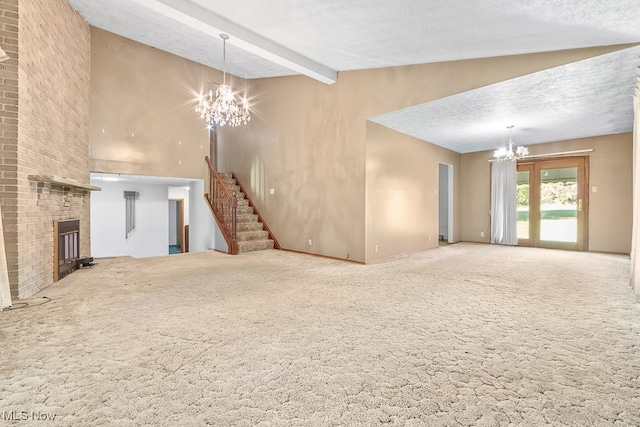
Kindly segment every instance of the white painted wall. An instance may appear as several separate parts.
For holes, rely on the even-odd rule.
[[[98,258],[102,257],[123,256],[144,257],[168,255],[168,186],[164,185],[144,184],[128,181],[122,182],[112,182],[92,179],[91,183],[102,188],[102,191],[92,192],[90,209],[91,221],[91,248],[92,256]],[[123,196],[123,191],[137,191],[139,195],[135,202],[135,228],[128,238],[125,237],[125,200]]]
[[[195,180],[189,183],[189,188],[131,181],[112,182],[92,177],[91,183],[103,189],[98,192],[92,192],[91,201],[91,235],[92,257],[128,256],[141,257],[167,255],[169,243],[169,198],[184,199],[185,225],[189,224],[190,252],[206,251],[215,247],[216,223],[204,199],[204,180]],[[140,195],[136,202],[136,230],[125,240],[125,205],[123,193],[125,191],[138,191]]]
[[[196,180],[189,183],[189,194],[190,206],[188,216],[185,209],[185,217],[189,217],[189,248],[190,252],[196,252],[209,250],[215,247],[216,240],[215,235],[216,224],[212,214],[204,198],[204,180]]]
[[[215,244],[214,248],[219,251],[226,253],[228,252],[228,246],[224,237],[214,218],[215,243]]]

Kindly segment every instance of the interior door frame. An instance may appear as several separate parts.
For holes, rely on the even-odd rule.
[[[178,215],[177,216],[178,221],[177,228],[178,232],[181,236],[180,248],[182,253],[185,253],[185,237],[184,214],[184,198],[169,198],[169,201],[175,201],[177,206]]]
[[[529,172],[529,239],[524,239],[518,238],[518,246],[534,246],[534,240],[531,236],[535,236],[537,226],[532,219],[532,209],[531,205],[534,198],[534,189],[531,183],[532,178],[535,172],[535,166],[533,161],[518,161],[517,166],[517,172],[522,172],[526,171]]]
[[[453,209],[453,164],[445,163],[440,162],[438,170],[440,173],[440,166],[445,166],[447,171],[447,186],[446,190],[447,200],[447,242],[450,243],[454,242],[453,235],[454,226]],[[442,191],[440,179],[438,179],[438,191]],[[440,221],[440,217],[438,220],[438,231],[439,233]],[[439,196],[438,201],[439,203]]]
[[[529,239],[518,239],[518,245],[557,249],[588,251],[589,213],[589,156],[573,156],[556,158],[533,159],[518,161],[517,172],[529,170]],[[578,167],[578,203],[583,207],[577,211],[577,238],[575,243],[544,241],[540,239],[540,171],[544,169]]]

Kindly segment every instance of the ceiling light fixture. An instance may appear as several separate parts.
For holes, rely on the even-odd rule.
[[[499,161],[508,160],[517,160],[524,159],[529,153],[527,148],[523,146],[517,146],[515,153],[513,149],[512,134],[512,130],[515,125],[511,125],[506,127],[509,129],[509,139],[508,148],[502,147],[494,152],[494,158]]]
[[[195,110],[207,124],[209,129],[212,129],[215,124],[221,126],[228,125],[234,127],[243,124],[247,124],[250,120],[249,103],[245,96],[242,100],[241,105],[238,105],[235,100],[235,96],[231,88],[226,82],[226,41],[230,37],[226,34],[220,34],[220,37],[223,41],[223,83],[219,85],[215,92],[215,97],[211,86],[212,82],[209,82],[209,91],[207,97],[199,95],[199,102]]]

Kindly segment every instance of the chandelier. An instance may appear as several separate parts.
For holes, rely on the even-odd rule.
[[[513,125],[511,125],[506,127],[509,129],[509,139],[508,148],[502,147],[494,151],[494,158],[499,161],[510,160],[517,160],[524,159],[529,153],[528,148],[521,146],[517,146],[515,153],[513,149],[512,135],[512,131]]]
[[[223,83],[219,85],[215,92],[216,97],[209,81],[209,91],[206,97],[200,95],[198,104],[195,110],[207,124],[210,130],[215,125],[223,126],[228,125],[234,127],[243,124],[247,124],[250,120],[249,103],[245,96],[240,105],[236,103],[235,96],[231,88],[226,82],[226,41],[230,37],[226,34],[220,34],[220,37],[223,41]]]

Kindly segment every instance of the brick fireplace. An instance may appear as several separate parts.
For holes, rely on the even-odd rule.
[[[0,121],[2,125],[2,141],[0,153],[0,196],[7,265],[12,298],[25,298],[53,283],[53,220],[79,219],[79,249],[82,254],[90,256],[89,221],[90,188],[86,188],[89,178],[89,162],[90,28],[66,1],[3,0],[0,4],[0,45],[9,57],[0,67],[0,77],[4,83],[0,92]]]

